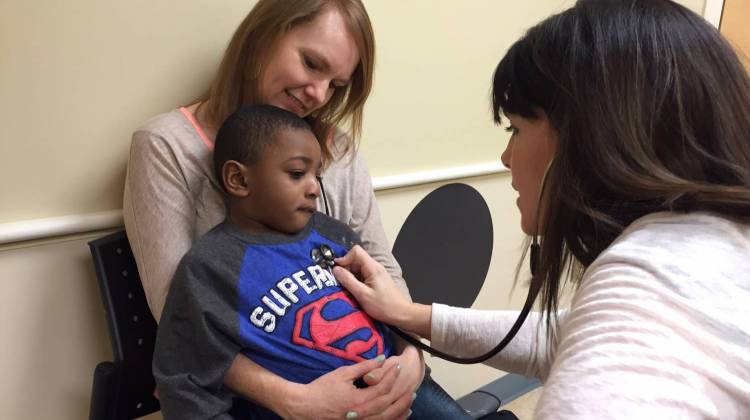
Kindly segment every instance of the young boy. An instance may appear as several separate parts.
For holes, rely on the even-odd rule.
[[[226,192],[227,219],[198,240],[182,260],[175,274],[158,329],[153,368],[165,419],[222,418],[230,408],[233,394],[223,386],[224,375],[239,351],[270,371],[294,382],[307,383],[340,366],[392,354],[392,347],[383,325],[372,320],[337,282],[330,271],[333,256],[343,256],[358,240],[356,234],[344,224],[315,211],[315,201],[320,193],[318,176],[321,169],[320,145],[306,122],[290,112],[268,105],[241,108],[227,119],[216,136],[214,161],[217,178]],[[248,414],[252,418],[277,418],[273,412],[254,404]]]

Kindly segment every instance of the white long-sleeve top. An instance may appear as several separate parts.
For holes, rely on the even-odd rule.
[[[529,318],[512,343],[500,354],[486,363],[499,369],[540,378],[545,384],[534,416],[539,419],[750,419],[750,226],[705,213],[679,214],[659,213],[646,216],[636,221],[588,267],[567,312],[560,315],[558,336],[554,342],[548,342],[537,314]],[[510,328],[518,311],[482,311],[435,304],[432,309],[432,341],[436,347],[458,355],[474,356],[492,348]]]

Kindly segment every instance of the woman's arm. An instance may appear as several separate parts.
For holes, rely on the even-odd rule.
[[[151,310],[158,323],[161,315],[172,278],[180,260],[190,248],[194,240],[194,229],[196,221],[195,204],[188,187],[178,155],[165,139],[149,131],[137,131],[133,136],[129,157],[123,204],[123,214],[128,237],[138,268],[141,280]]]
[[[431,331],[432,329],[431,345],[438,349],[460,357],[474,357],[484,354],[495,347],[503,338],[515,322],[519,314],[518,310],[481,310],[452,307],[440,304],[432,304]],[[486,361],[485,364],[504,371],[545,380],[549,374],[552,360],[551,348],[555,347],[549,345],[544,324],[540,322],[539,312],[532,312],[511,342],[500,353]],[[558,320],[565,317],[565,312],[558,314]]]
[[[683,248],[649,244],[658,240],[639,232],[646,245],[628,249],[627,238],[619,243],[619,252],[607,251],[590,267],[578,290],[560,334],[555,361],[537,407],[537,417],[541,419],[622,419],[639,418],[720,419],[747,418],[749,397],[747,375],[736,363],[747,358],[747,348],[732,340],[743,336],[737,329],[728,326],[736,319],[745,319],[747,304],[729,299],[742,288],[726,287],[728,283],[710,264],[720,261],[721,248],[700,244],[694,255],[681,254],[689,241],[684,239],[684,231],[674,236]]]
[[[374,318],[386,323],[431,339],[434,347],[460,356],[471,357],[482,354],[495,346],[517,318],[518,311],[480,311],[435,304],[431,306],[414,303],[393,294],[395,286],[385,269],[358,246],[345,256],[336,260],[337,265],[334,270],[337,280],[352,293],[368,314]],[[503,370],[543,378],[549,370],[550,358],[544,333],[539,333],[538,315],[531,315],[509,346],[499,354],[486,363]],[[356,273],[362,281],[357,280],[351,273]]]

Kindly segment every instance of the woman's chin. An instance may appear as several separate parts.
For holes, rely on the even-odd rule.
[[[521,230],[522,230],[524,234],[531,236],[535,234],[533,227],[533,221],[530,221],[522,216],[521,219]]]

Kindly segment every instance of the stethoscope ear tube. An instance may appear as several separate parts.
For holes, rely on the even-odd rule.
[[[440,358],[454,363],[463,364],[474,364],[481,363],[493,357],[505,348],[515,336],[527,318],[531,310],[541,288],[541,282],[537,281],[533,274],[535,272],[539,250],[539,244],[533,243],[530,249],[530,262],[532,269],[532,278],[526,300],[522,309],[518,317],[512,327],[499,343],[490,351],[482,355],[474,357],[460,357],[443,352],[423,343],[418,339],[411,335],[395,327],[389,325],[390,330],[418,348]]]

